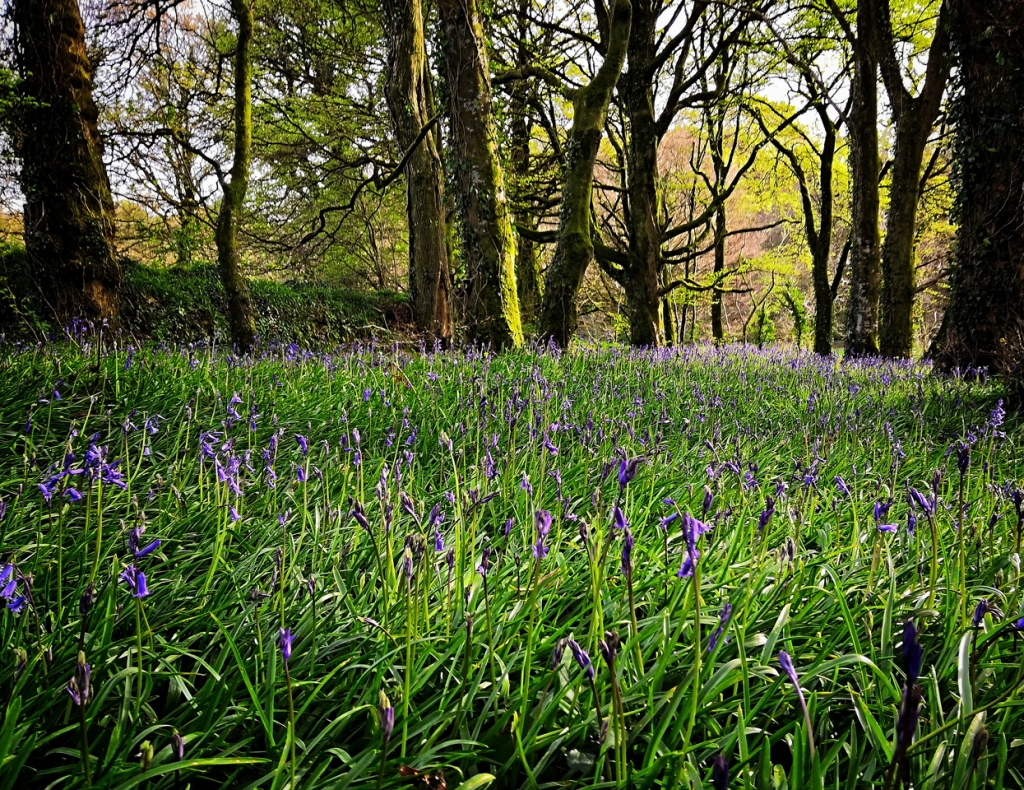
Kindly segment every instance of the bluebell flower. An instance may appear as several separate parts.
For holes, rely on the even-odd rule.
[[[282,656],[285,662],[289,662],[292,655],[293,637],[290,628],[279,628],[279,644]]]
[[[308,454],[309,447],[307,438],[299,434],[295,434],[294,437],[296,441],[300,447],[301,452],[304,456]]]
[[[538,510],[536,513],[536,523],[538,535],[537,542],[532,546],[533,556],[539,560],[544,558],[548,555],[549,547],[545,544],[545,540],[549,534],[552,522],[552,517],[551,513],[545,510]]]
[[[851,496],[852,492],[842,477],[836,474],[834,481],[838,489],[843,496],[847,497]]]
[[[620,507],[616,504],[613,509],[612,526],[618,530],[624,530],[629,524],[629,523]]]
[[[379,693],[379,702],[378,709],[380,717],[380,724],[382,736],[386,744],[390,739],[394,728],[395,718],[395,711],[384,691],[382,689]]]
[[[623,547],[621,554],[621,569],[624,576],[631,576],[632,570],[631,554],[634,546],[634,539],[627,525],[624,529]]]
[[[13,614],[20,614],[23,610],[27,602],[27,598],[24,594],[16,597],[9,601],[7,605],[8,610]]]
[[[145,574],[133,563],[128,566],[120,575],[121,580],[125,581],[128,585],[133,596],[138,599],[146,597],[150,594],[148,588]]]
[[[73,676],[66,688],[75,705],[79,707],[86,707],[91,697],[91,667],[86,661],[84,652],[79,651],[78,658]]]
[[[723,608],[721,613],[719,622],[716,628],[709,638],[707,651],[712,652],[716,646],[718,641],[722,634],[726,625],[731,617],[732,609],[731,604],[726,603]]]
[[[618,473],[618,479],[620,491],[625,489],[628,484],[632,481],[635,476],[640,458],[635,458],[628,461],[624,458],[620,462]]]
[[[729,778],[729,769],[724,755],[720,754],[715,757],[712,767],[712,785],[715,790],[728,790]]]
[[[889,524],[878,524],[876,529],[880,532],[890,534],[897,532],[898,525],[894,523]]]
[[[592,663],[587,651],[582,648],[575,640],[570,638],[568,641],[568,645],[577,663],[591,681],[593,681],[595,676]]]

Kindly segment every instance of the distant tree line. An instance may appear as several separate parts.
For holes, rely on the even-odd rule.
[[[527,0],[235,0],[90,0],[12,0],[8,13],[7,64],[0,102],[7,145],[17,164],[24,242],[54,319],[118,317],[120,228],[130,219],[166,241],[161,256],[186,265],[207,243],[214,252],[227,297],[233,342],[244,352],[255,340],[245,274],[362,272],[369,287],[391,287],[400,277],[417,331],[446,344],[461,338],[511,349],[532,335],[565,347],[590,313],[620,302],[624,334],[633,345],[676,344],[698,336],[704,315],[711,338],[728,340],[725,309],[744,310],[738,323],[764,341],[770,306],[788,313],[798,342],[810,307],[814,351],[829,355],[840,340],[846,356],[910,357],[925,339],[939,365],[1015,370],[1024,353],[1024,4],[1011,0],[598,0],[581,4]],[[933,338],[920,332],[924,297],[944,312]],[[952,229],[946,242],[932,232],[936,217]]]

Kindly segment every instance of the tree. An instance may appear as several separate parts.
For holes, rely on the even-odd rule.
[[[387,0],[384,4],[388,44],[388,68],[386,92],[392,123],[399,146],[409,152],[404,170],[409,242],[409,290],[414,323],[419,330],[445,342],[451,341],[452,331],[449,297],[451,279],[445,233],[444,201],[442,191],[442,165],[440,160],[432,93],[424,37],[424,18],[421,0]]]
[[[850,287],[846,325],[845,355],[853,357],[878,353],[878,316],[881,280],[879,217],[879,156],[877,87],[878,61],[875,31],[878,0],[858,0],[856,8],[856,33],[850,26],[846,14],[834,0],[826,0],[853,51],[854,73],[851,88],[851,105],[847,120],[851,152],[850,156],[853,185],[850,253],[849,258]]]
[[[440,57],[447,90],[450,151],[452,155],[449,163],[456,189],[455,199],[467,280],[466,311],[471,339],[488,342],[498,349],[520,346],[523,339],[515,273],[516,244],[497,147],[497,137],[491,107],[491,86],[488,59],[479,12],[476,0],[437,0],[440,22]]]
[[[243,272],[238,238],[240,222],[250,178],[252,139],[252,124],[251,53],[254,25],[253,10],[246,0],[231,0],[231,12],[238,27],[234,58],[234,106],[233,110],[234,128],[233,156],[229,179],[218,171],[223,193],[215,231],[219,270],[227,301],[229,324],[233,343],[240,352],[247,353],[252,349],[255,335],[255,326],[249,290]]]
[[[593,173],[611,95],[625,60],[630,31],[632,10],[629,0],[616,0],[609,13],[604,9],[603,0],[597,0],[598,15],[606,13],[607,35],[603,63],[591,81],[573,93],[573,124],[566,145],[566,160],[555,253],[546,273],[540,320],[540,336],[553,340],[561,347],[566,347],[578,324],[578,308],[576,296],[586,270],[594,258],[593,193]]]
[[[940,369],[987,366],[992,371],[1013,374],[1019,386],[1024,362],[1024,5],[1018,0],[951,0],[950,9],[953,49],[958,60],[959,83],[954,105],[958,231],[949,305],[941,328],[930,352]]]
[[[895,139],[885,238],[881,254],[881,300],[880,353],[890,357],[909,357],[913,349],[913,307],[915,292],[915,227],[924,151],[938,112],[949,74],[949,21],[945,1],[941,4],[933,38],[929,50],[924,80],[917,97],[908,90],[898,61],[892,26],[889,0],[878,0],[879,8],[874,21],[877,26],[881,75],[890,101],[895,129]]]
[[[22,99],[16,113],[15,146],[22,164],[20,180],[24,197],[25,243],[44,297],[56,321],[66,321],[73,317],[100,319],[117,318],[121,269],[114,252],[113,202],[103,160],[97,108],[92,95],[93,67],[86,48],[85,32],[77,0],[14,0],[10,14],[16,26],[16,63],[21,82]]]

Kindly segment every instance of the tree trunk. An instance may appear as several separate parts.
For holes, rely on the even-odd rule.
[[[227,300],[229,326],[234,345],[241,354],[252,350],[255,334],[255,326],[249,290],[242,271],[241,253],[238,244],[240,217],[244,205],[250,174],[252,133],[251,50],[253,35],[253,11],[245,0],[232,0],[231,8],[238,27],[234,64],[234,135],[233,158],[229,181],[223,182],[223,193],[215,230],[215,236],[220,274]]]
[[[852,239],[850,258],[850,286],[845,343],[845,354],[850,357],[878,354],[878,310],[881,281],[881,269],[879,243],[879,167],[877,117],[877,57],[873,33],[875,0],[861,0],[857,7],[857,39],[854,49],[855,66],[852,103],[849,118],[851,168],[853,180]]]
[[[564,349],[578,326],[578,307],[576,297],[586,271],[594,256],[592,216],[593,170],[602,136],[608,104],[624,63],[630,30],[631,9],[630,0],[616,0],[610,14],[608,44],[604,62],[591,82],[578,90],[573,99],[573,125],[565,146],[567,153],[560,209],[560,221],[555,252],[546,276],[540,322],[540,334],[547,339],[551,339]]]
[[[880,352],[888,357],[910,357],[913,349],[913,307],[915,292],[915,226],[923,156],[926,144],[939,109],[949,72],[948,12],[945,3],[941,6],[929,55],[925,80],[918,97],[914,97],[906,90],[893,41],[888,0],[881,0],[880,11],[877,16],[881,71],[895,120],[896,136],[885,240],[881,256],[882,274]]]
[[[400,149],[407,151],[415,146],[404,169],[409,246],[409,290],[413,319],[416,329],[446,343],[452,338],[452,323],[449,306],[451,278],[445,234],[442,170],[436,126],[420,137],[424,127],[433,121],[433,110],[429,85],[430,74],[425,50],[423,13],[421,0],[387,0],[384,4],[388,41],[388,65],[386,95],[393,127]]]
[[[509,160],[517,188],[522,193],[522,184],[528,179],[531,157],[531,127],[528,104],[531,91],[536,90],[530,80],[518,80],[512,87],[509,106],[510,124],[510,153]],[[533,323],[541,302],[541,276],[536,244],[518,234],[515,268],[520,309],[524,323]],[[523,68],[531,64],[531,57],[527,44],[530,4],[529,0],[519,0],[517,8],[519,42],[517,49],[516,68]],[[536,229],[537,221],[528,211],[522,210],[514,218],[514,226]]]
[[[15,145],[22,164],[21,185],[24,196],[24,235],[26,248],[44,298],[55,320],[66,323],[70,318],[113,319],[117,317],[121,270],[114,251],[113,204],[107,175],[102,159],[102,144],[97,126],[98,112],[92,96],[93,68],[87,53],[84,28],[77,0],[15,0],[11,6],[11,17],[16,26],[16,61],[25,102],[20,106]]]
[[[812,275],[815,309],[814,352],[826,357],[832,354],[833,314],[833,295],[831,290],[828,265],[831,256],[833,211],[833,177],[836,142],[836,131],[827,113],[827,108],[822,107],[819,112],[825,131],[819,163],[819,179],[821,192],[820,205],[820,216],[817,231],[813,233],[813,213],[808,219],[808,234],[812,255]],[[805,214],[811,210],[810,201],[805,198]]]
[[[959,90],[954,106],[959,225],[950,301],[940,332],[931,351],[940,369],[986,366],[992,371],[1012,374],[1020,388],[1024,363],[1024,5],[1018,0],[957,0],[951,3],[953,45],[959,56]]]
[[[497,148],[497,137],[491,109],[491,84],[482,27],[476,0],[437,0],[441,24],[440,52],[448,90],[450,131],[451,165],[457,190],[456,203],[468,283],[467,304],[470,338],[488,342],[498,349],[521,346],[523,340],[515,272],[516,246]]]
[[[627,55],[629,68],[622,76],[619,87],[628,121],[629,132],[627,153],[628,263],[623,275],[630,328],[630,343],[635,346],[658,346],[659,272],[661,265],[662,231],[662,214],[659,189],[658,148],[659,138],[654,108],[652,65],[656,56],[655,40],[657,15],[651,0],[634,0]]]
[[[716,279],[725,270],[727,219],[724,201],[719,203],[715,213],[714,274]],[[721,343],[725,337],[723,317],[723,297],[722,288],[716,286],[712,289],[711,310],[712,335],[715,341]]]

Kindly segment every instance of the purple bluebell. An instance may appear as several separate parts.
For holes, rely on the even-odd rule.
[[[678,511],[677,513],[672,513],[660,519],[659,525],[662,530],[667,531],[669,526],[675,522],[679,517]]]
[[[91,697],[91,666],[87,663],[84,652],[79,651],[74,673],[66,688],[69,695],[76,706],[83,708],[87,706]]]
[[[714,495],[709,486],[704,485],[704,495],[702,505],[702,513],[704,518],[706,518],[714,502]]]
[[[20,614],[23,610],[27,602],[27,596],[23,595],[12,598],[8,603],[6,608],[13,614]]]
[[[229,516],[231,521],[234,522],[241,520],[241,516],[236,507],[233,505],[229,507]]]
[[[360,526],[370,532],[370,526],[364,508],[360,502],[350,497],[349,500],[351,507],[350,513],[351,517],[355,519]]]
[[[888,524],[877,524],[877,530],[882,533],[892,534],[896,532],[898,528],[898,525],[894,523]]]
[[[765,508],[764,508],[759,517],[757,530],[760,534],[770,522],[775,511],[775,502],[774,498],[770,496],[766,496]]]
[[[723,754],[718,754],[713,761],[711,779],[714,790],[728,790],[729,778],[729,771],[727,762]]]
[[[842,477],[837,475],[833,478],[837,488],[844,497],[850,497],[852,493],[850,489]]]
[[[712,652],[715,648],[732,614],[732,604],[726,603],[723,608],[721,613],[719,622],[716,628],[711,635],[708,642],[707,651]]]
[[[909,495],[911,503],[921,508],[926,516],[930,516],[934,514],[935,510],[935,499],[930,499],[915,488],[911,487],[909,490]]]
[[[145,530],[144,526],[138,526],[129,531],[128,543],[129,549],[135,560],[141,559],[151,553],[159,547],[162,542],[158,539],[154,540],[144,546],[140,546],[142,538]]]
[[[513,518],[509,517],[506,521],[504,526],[503,533],[504,537],[508,537],[510,533],[513,526]]]
[[[582,648],[575,640],[570,638],[568,641],[568,645],[578,665],[592,682],[594,679],[594,671],[592,663],[587,651]]]
[[[561,638],[556,641],[552,652],[551,667],[554,669],[558,668],[561,664],[567,642],[566,638]]]
[[[552,516],[550,512],[545,510],[538,510],[535,517],[538,536],[536,543],[533,546],[533,556],[539,560],[544,558],[548,555],[549,547],[544,543],[550,531],[552,522]]]
[[[389,741],[393,732],[395,721],[395,711],[384,691],[382,689],[379,693],[379,702],[378,709],[380,720],[381,733],[385,744]]]
[[[876,501],[874,505],[874,519],[877,524],[881,523],[886,517],[891,507],[891,502]]]
[[[625,530],[629,525],[629,523],[620,507],[617,503],[613,508],[612,521],[612,526],[618,530]]]
[[[172,732],[172,754],[177,761],[181,761],[184,760],[185,750],[184,740],[176,729]]]
[[[779,652],[778,659],[781,667],[794,687],[798,697],[799,704],[804,716],[810,747],[812,754],[815,750],[813,731],[805,698],[802,690],[800,686],[799,679],[791,658],[789,654],[784,650]]]
[[[974,627],[980,627],[986,614],[990,611],[990,605],[987,599],[981,598],[976,606],[972,620]]]
[[[598,640],[598,646],[602,656],[609,667],[614,671],[614,663],[620,650],[621,642],[619,635],[616,631],[606,631],[604,637]]]
[[[904,626],[902,650],[906,665],[907,678],[909,683],[916,683],[919,677],[923,659],[923,649],[919,641],[919,633],[913,621],[909,619]]]
[[[634,539],[628,527],[624,528],[623,546],[621,554],[621,568],[623,575],[630,577],[632,573],[632,567],[631,556],[634,545]]]
[[[120,574],[119,578],[127,583],[134,598],[141,599],[148,596],[149,592],[145,575],[133,562]]]
[[[618,473],[618,479],[620,491],[624,490],[633,479],[635,477],[640,459],[636,458],[627,461],[624,457],[620,462]]]
[[[965,475],[968,469],[970,462],[970,445],[962,441],[957,443],[956,449],[957,459],[957,465],[961,476]]]
[[[292,655],[293,643],[293,637],[290,628],[279,628],[279,645],[282,656],[285,663],[289,662]]]
[[[491,566],[491,562],[490,558],[491,550],[490,546],[484,546],[482,550],[481,561],[476,570],[480,576],[486,578]]]

